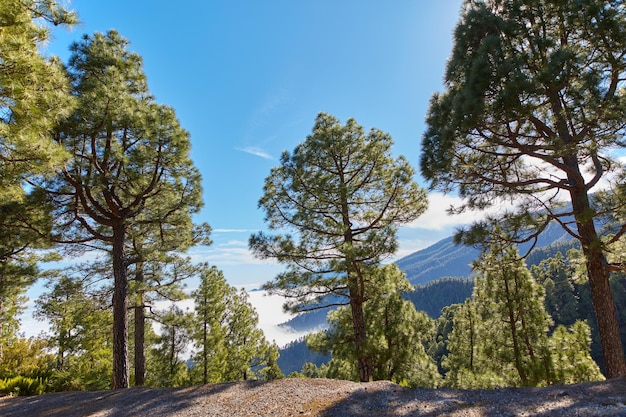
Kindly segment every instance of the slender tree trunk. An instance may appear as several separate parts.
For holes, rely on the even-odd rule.
[[[144,295],[144,291],[142,287],[143,277],[142,265],[139,263],[137,266],[136,280],[138,284],[137,304],[134,310],[134,359],[135,385],[140,386],[144,385],[145,381],[146,364],[145,361],[145,318]]]
[[[171,333],[170,331],[171,339],[170,350],[169,365],[170,369],[169,370],[170,383],[172,386],[174,378],[176,361],[176,340],[175,342],[176,334],[176,326],[174,323],[171,328]]]
[[[120,223],[113,227],[112,261],[114,278],[113,305],[113,389],[129,388],[128,346],[128,316],[127,312],[128,302],[127,297],[128,291],[127,268],[125,257],[124,248],[125,232],[123,223]]]
[[[514,306],[513,296],[509,287],[509,278],[505,276],[504,281],[509,328],[511,336],[511,340],[513,345],[513,350],[515,366],[523,386],[528,386],[528,378],[522,364],[521,351],[518,338],[516,324],[516,312]]]
[[[204,316],[202,325],[203,333],[202,331],[203,341],[203,350],[202,354],[203,364],[203,384],[208,384],[208,333],[209,329],[208,328],[208,324],[206,316]],[[208,302],[206,295],[204,298],[205,307]]]
[[[470,333],[470,349],[469,370],[474,373],[474,364],[475,342],[476,337],[475,334],[474,314],[472,310],[473,306],[466,304],[467,308]]]
[[[4,338],[4,326],[3,313],[4,305],[2,299],[0,299],[0,361],[2,361],[3,357],[3,348],[5,341],[3,340]]]

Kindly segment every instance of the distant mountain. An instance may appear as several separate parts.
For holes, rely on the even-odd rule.
[[[414,285],[424,285],[436,279],[444,277],[471,277],[471,263],[477,259],[480,253],[478,249],[468,246],[454,244],[452,235],[426,248],[413,253],[396,261],[397,266],[406,274],[408,280]],[[551,223],[540,236],[533,250],[538,250],[554,246],[569,245],[573,246],[573,239],[558,223]],[[525,254],[531,247],[530,242],[519,246],[520,253]]]
[[[470,265],[478,256],[480,252],[476,249],[468,246],[454,244],[452,236],[442,240],[427,248],[420,250],[400,259],[396,263],[401,270],[405,273],[412,285],[424,285],[438,278],[449,276],[463,277],[467,277],[471,275],[471,269]]]
[[[404,294],[404,298],[412,302],[416,310],[426,312],[431,318],[436,319],[441,315],[441,310],[445,307],[454,304],[464,303],[466,299],[470,298],[473,292],[474,282],[472,278],[465,278],[443,277],[434,280],[424,285],[417,285],[413,291]]]
[[[307,346],[303,337],[290,343],[283,348],[279,349],[280,356],[279,357],[277,363],[283,374],[288,375],[292,373],[301,371],[305,363],[309,362],[314,364],[318,367],[326,363],[330,360],[330,355],[325,355],[311,351]]]

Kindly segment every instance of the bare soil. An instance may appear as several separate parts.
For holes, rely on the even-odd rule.
[[[32,397],[6,397],[0,399],[0,416],[7,417],[79,417],[111,417],[134,416],[165,417],[223,416],[236,417],[273,416],[277,417],[298,416],[340,417],[363,416],[552,416],[626,416],[626,378],[600,382],[542,388],[512,388],[491,390],[410,389],[385,381],[360,384],[355,382],[321,379],[283,379],[269,382],[254,381],[214,384],[182,388],[153,388],[141,387],[111,391],[58,393]]]

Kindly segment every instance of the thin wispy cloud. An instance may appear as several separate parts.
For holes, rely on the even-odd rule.
[[[222,228],[218,228],[216,229],[212,229],[211,232],[215,234],[216,233],[221,233],[225,234],[230,233],[254,233],[258,231],[259,230],[253,229],[236,229]]]
[[[267,160],[274,160],[275,158],[268,153],[261,149],[256,147],[248,146],[247,147],[239,148],[234,148],[238,151],[244,152]]]
[[[230,266],[235,265],[239,266],[246,265],[251,266],[258,265],[277,264],[272,260],[265,260],[256,258],[249,249],[246,241],[238,241],[232,240],[224,243],[215,244],[209,247],[199,248],[194,248],[189,251],[188,255],[193,262],[208,262],[219,267]]]

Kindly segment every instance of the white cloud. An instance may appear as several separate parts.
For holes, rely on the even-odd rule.
[[[278,346],[282,347],[291,342],[309,333],[310,332],[301,332],[291,331],[279,325],[293,318],[292,314],[283,311],[282,306],[285,300],[284,297],[277,295],[270,295],[265,291],[262,290],[258,291],[248,291],[248,300],[258,314],[258,327],[264,332],[266,339],[270,342],[275,341]],[[185,311],[194,311],[194,303],[191,298],[175,303]],[[162,310],[166,310],[172,303],[168,301],[163,301],[155,303],[156,308]]]
[[[256,258],[248,248],[246,241],[229,240],[231,241],[224,242],[207,247],[200,247],[191,249],[188,253],[193,262],[208,262],[220,268],[226,265],[248,265],[275,264],[275,262]]]
[[[270,295],[265,291],[252,291],[248,293],[249,295],[249,300],[257,312],[259,317],[259,326],[263,331],[268,341],[274,341],[280,348],[291,342],[307,334],[309,332],[297,332],[288,330],[278,325],[293,318],[292,314],[283,311],[282,306],[285,300],[284,297],[277,295]]]
[[[237,150],[243,152],[269,160],[274,160],[275,158],[268,153],[261,149],[256,147],[250,146],[246,146],[248,147],[238,148],[234,148]]]
[[[441,193],[428,193],[428,199],[429,203],[427,211],[416,220],[406,225],[405,227],[430,230],[442,230],[453,227],[474,222],[485,216],[485,213],[473,212],[467,212],[457,215],[449,215],[447,211],[452,206],[458,206],[462,203],[462,199],[458,197],[446,195]]]
[[[211,232],[213,234],[218,234],[237,233],[253,233],[259,231],[255,229],[234,229],[222,228],[218,228],[216,229],[212,229]]]

